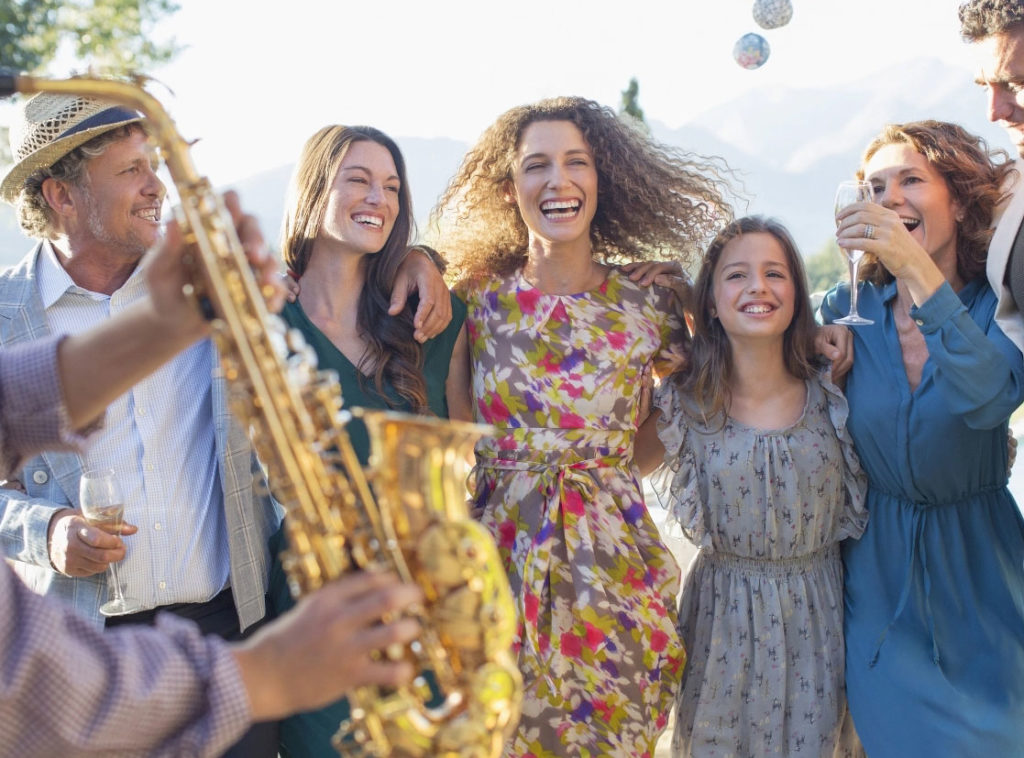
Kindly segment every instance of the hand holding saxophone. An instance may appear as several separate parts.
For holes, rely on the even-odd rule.
[[[183,337],[194,339],[208,334],[209,327],[193,300],[185,295],[185,288],[191,283],[194,272],[182,261],[190,247],[184,242],[178,223],[172,219],[167,223],[163,240],[147,254],[142,265],[146,267],[147,284],[149,288],[151,305],[162,322],[177,329]],[[257,279],[269,310],[276,313],[283,306],[286,290],[281,279],[277,262],[267,250],[264,238],[256,218],[242,210],[237,192],[229,191],[223,196],[224,204],[231,217],[243,249]]]
[[[293,611],[255,635],[235,651],[256,720],[276,719],[299,710],[311,710],[323,706],[355,688],[371,685],[393,687],[408,684],[416,672],[408,660],[392,661],[376,653],[391,646],[408,644],[420,634],[420,625],[411,617],[397,615],[422,599],[422,593],[415,584],[401,584],[393,574],[363,572],[343,577],[302,598]],[[382,618],[394,619],[383,624]]]

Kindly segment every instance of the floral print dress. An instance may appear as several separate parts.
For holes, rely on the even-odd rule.
[[[522,720],[506,754],[517,756],[652,756],[657,738],[664,729],[685,658],[677,628],[675,607],[680,571],[648,513],[632,453],[642,369],[663,349],[680,325],[671,313],[671,292],[660,288],[641,288],[613,269],[600,287],[577,295],[544,295],[520,274],[470,284],[464,291],[473,366],[473,381],[478,420],[498,426],[500,434],[477,447],[476,498],[485,509],[483,521],[495,536],[517,600],[519,617],[517,647],[525,688]]]
[[[699,550],[684,584],[679,611],[683,639],[690,655],[679,696],[673,744],[674,756],[839,756],[859,754],[859,744],[846,717],[843,622],[843,571],[838,542],[862,535],[867,521],[866,482],[846,427],[848,407],[841,393],[825,379],[808,380],[803,414],[791,427],[774,430],[757,430],[730,418],[704,423],[698,407],[669,380],[656,392],[656,406],[660,409],[659,436],[665,445],[674,517]]]

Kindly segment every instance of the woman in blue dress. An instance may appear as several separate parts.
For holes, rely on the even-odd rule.
[[[1007,420],[1024,398],[1024,358],[994,322],[996,298],[986,282],[984,270],[989,230],[1003,181],[1013,168],[1003,153],[990,153],[984,142],[952,124],[927,121],[887,127],[868,147],[858,175],[873,184],[875,201],[852,205],[838,215],[839,246],[867,252],[859,294],[859,312],[875,324],[854,327],[855,362],[845,386],[850,408],[849,427],[870,480],[868,527],[861,539],[844,544],[846,669],[849,709],[869,756],[1024,756],[1024,521],[1008,490]],[[849,311],[849,286],[841,285],[826,295],[821,314],[829,324]]]

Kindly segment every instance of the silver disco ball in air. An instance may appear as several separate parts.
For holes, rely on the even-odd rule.
[[[755,0],[752,10],[752,14],[755,21],[759,26],[765,29],[772,29],[782,27],[792,19],[793,9],[791,0]]]

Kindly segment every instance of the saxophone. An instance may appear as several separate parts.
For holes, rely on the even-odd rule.
[[[313,350],[269,312],[221,199],[193,166],[188,148],[162,104],[146,91],[140,78],[126,81],[87,77],[60,80],[0,74],[0,94],[48,92],[93,96],[142,111],[179,194],[178,221],[191,248],[192,284],[185,287],[210,320],[234,414],[245,426],[287,515],[285,521],[289,547],[282,560],[293,596],[306,594],[352,570],[388,570],[421,587],[426,600],[417,613],[423,632],[415,642],[378,653],[393,660],[406,659],[435,677],[444,702],[431,706],[431,690],[422,676],[398,689],[363,687],[350,693],[351,717],[341,725],[333,743],[341,756],[380,756],[496,758],[517,721],[523,685],[512,652],[515,612],[508,582],[489,532],[468,517],[464,481],[474,443],[489,427],[383,411],[355,410],[366,422],[373,451],[368,470],[361,468],[344,427],[352,414],[343,410],[337,375],[316,370]]]

